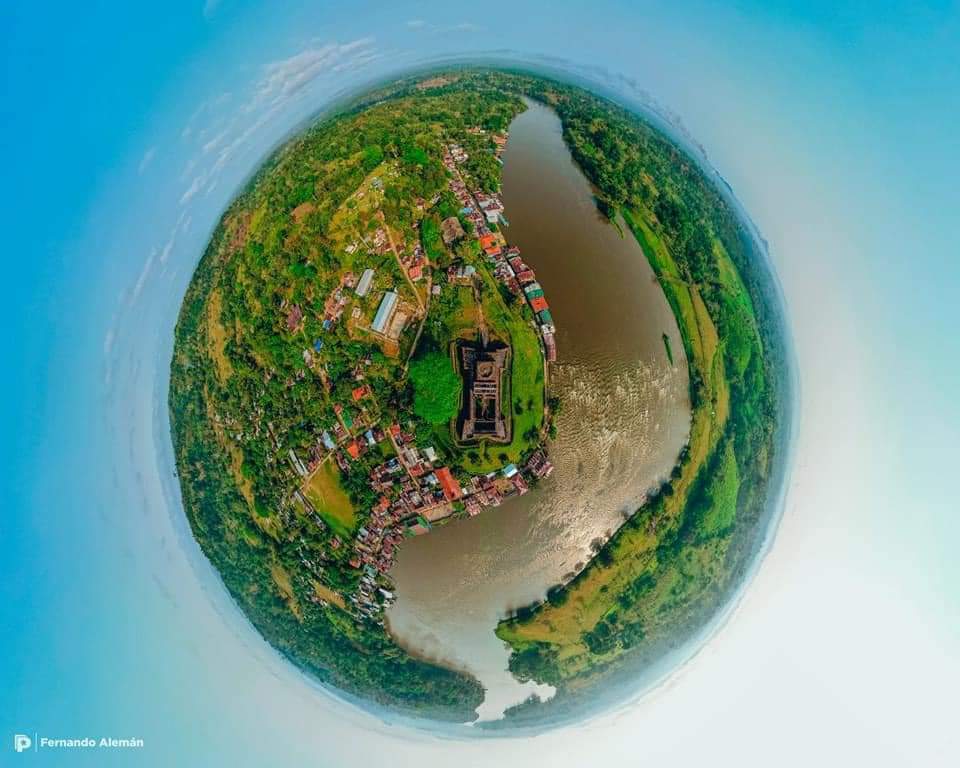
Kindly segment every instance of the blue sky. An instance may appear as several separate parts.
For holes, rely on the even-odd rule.
[[[7,4],[0,12],[0,62],[4,184],[6,370],[0,403],[4,433],[0,639],[0,736],[34,730],[145,735],[150,748],[134,757],[110,756],[119,765],[207,764],[214,753],[248,766],[271,760],[296,765],[320,754],[329,766],[391,754],[397,763],[582,762],[604,749],[609,760],[644,758],[675,766],[736,754],[740,764],[804,765],[828,750],[839,759],[876,765],[947,764],[958,757],[946,713],[960,675],[960,570],[951,548],[960,533],[951,483],[960,414],[953,394],[960,390],[955,293],[960,280],[953,224],[959,207],[960,11],[951,3],[498,3],[458,6],[436,3],[275,4],[201,1],[188,4]],[[649,701],[599,724],[522,745],[433,744],[425,737],[388,730],[321,697],[265,647],[233,611],[185,532],[170,473],[163,396],[171,327],[183,288],[218,214],[270,146],[342,88],[434,56],[500,49],[549,56],[631,79],[679,118],[728,180],[768,240],[789,307],[801,374],[801,429],[787,511],[777,542],[737,616],[689,669]],[[101,764],[102,755],[70,755],[64,763]],[[350,751],[329,745],[331,731],[349,736]],[[743,744],[744,722],[756,724],[757,734]]]

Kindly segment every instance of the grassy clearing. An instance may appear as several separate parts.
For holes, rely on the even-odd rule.
[[[222,296],[219,290],[214,289],[210,294],[206,307],[208,349],[214,363],[214,367],[218,380],[221,384],[225,383],[233,373],[233,367],[226,353],[227,333],[221,321],[222,311]]]
[[[339,469],[332,460],[324,461],[307,483],[303,491],[323,519],[330,525],[333,530],[342,536],[350,537],[357,525],[356,514],[350,499],[341,486]]]
[[[709,537],[724,533],[732,526],[736,513],[738,492],[740,484],[737,463],[732,444],[728,441],[721,455],[720,465],[716,473],[712,476],[706,493],[710,502],[708,510],[703,519],[700,532],[704,536]]]
[[[276,586],[292,613],[296,616],[298,620],[302,619],[302,612],[296,597],[290,575],[278,562],[274,561],[270,566],[270,570],[271,576]]]
[[[318,581],[312,579],[312,585],[316,596],[338,607],[342,610],[347,610],[346,603],[342,595],[332,590]]]
[[[452,340],[459,339],[475,340],[479,315],[472,288],[466,285],[444,284],[440,295],[432,299],[428,323],[435,328],[439,326],[443,329],[433,334],[440,338]]]

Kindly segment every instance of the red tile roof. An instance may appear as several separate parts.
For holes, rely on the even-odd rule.
[[[354,459],[359,458],[360,452],[359,447],[355,439],[346,446],[347,453]]]
[[[537,312],[548,309],[549,305],[544,297],[535,297],[530,300],[530,304],[533,310]]]
[[[449,501],[453,501],[462,497],[462,490],[460,484],[453,476],[447,467],[436,469],[435,473],[443,491],[445,498]]]
[[[352,392],[352,396],[354,401],[358,401],[362,399],[366,393],[366,384],[356,388]]]
[[[535,281],[536,277],[534,272],[528,269],[517,274],[517,278],[519,282],[523,284]]]

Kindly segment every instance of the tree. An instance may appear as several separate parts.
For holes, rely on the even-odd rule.
[[[414,387],[414,412],[420,417],[432,424],[441,424],[450,420],[456,413],[458,409],[461,384],[459,378],[453,369],[449,356],[439,351],[431,351],[423,357],[415,360],[411,363],[409,375]]]

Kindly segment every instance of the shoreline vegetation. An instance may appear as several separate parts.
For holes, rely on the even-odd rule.
[[[690,439],[671,475],[568,583],[549,589],[545,602],[523,608],[499,625],[496,633],[513,648],[510,667],[519,680],[531,679],[557,686],[558,693],[549,703],[528,702],[511,710],[507,717],[517,725],[548,717],[566,718],[601,688],[629,688],[625,676],[649,665],[710,619],[735,589],[765,533],[762,521],[773,474],[782,410],[780,386],[783,362],[777,301],[771,285],[764,282],[754,244],[734,212],[692,159],[648,124],[618,106],[573,87],[551,84],[535,95],[556,109],[563,123],[564,138],[578,165],[598,190],[599,208],[612,220],[622,217],[650,262],[678,322],[689,370],[692,417]],[[668,337],[663,339],[672,363]]]
[[[388,570],[401,540],[525,490],[552,469],[542,449],[559,406],[547,388],[548,362],[556,353],[544,288],[498,230],[500,162],[508,125],[531,97],[558,111],[573,158],[597,191],[599,209],[639,241],[676,316],[690,372],[691,434],[669,481],[651,495],[573,579],[499,624],[496,632],[511,648],[511,672],[558,688],[554,699],[520,705],[493,727],[530,726],[572,717],[602,690],[659,657],[713,616],[751,561],[776,463],[783,364],[775,297],[737,215],[692,159],[638,116],[576,86],[517,71],[465,68],[406,78],[372,90],[284,144],[264,165],[223,215],[185,296],[176,331],[169,404],[176,460],[186,512],[196,539],[251,622],[286,657],[322,682],[411,716],[458,723],[474,720],[484,691],[474,678],[416,657],[396,645],[381,616],[394,597]],[[454,350],[508,347],[502,372],[472,391]],[[458,431],[468,399],[479,392],[476,425],[509,425],[501,438],[463,441]]]

